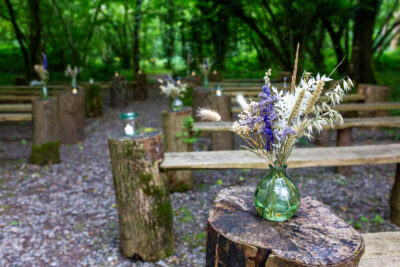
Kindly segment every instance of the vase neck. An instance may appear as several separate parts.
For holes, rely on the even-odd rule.
[[[286,176],[286,171],[287,167],[286,163],[284,166],[275,165],[271,165],[270,163],[269,167],[270,169],[270,173],[273,174],[278,174]]]

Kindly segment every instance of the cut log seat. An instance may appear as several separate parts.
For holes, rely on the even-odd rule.
[[[344,123],[339,125],[335,125],[333,129],[342,129],[357,127],[357,128],[378,127],[400,127],[400,116],[395,116],[391,117],[387,117],[367,118],[344,118]],[[194,125],[193,130],[199,130],[213,132],[225,131],[229,131],[231,127],[233,122],[195,122]],[[327,126],[326,129],[332,129],[330,126]]]
[[[10,122],[27,121],[32,121],[32,114],[30,113],[5,113],[1,114],[0,112],[0,122]]]
[[[400,144],[386,144],[384,145],[373,145],[342,147],[299,148],[294,150],[288,160],[288,168],[310,167],[323,166],[344,166],[364,164],[373,164],[400,163]],[[265,160],[255,154],[245,150],[236,150],[232,151],[214,151],[194,152],[166,153],[161,168],[166,169],[235,169],[249,168],[258,169],[264,169],[268,168]]]

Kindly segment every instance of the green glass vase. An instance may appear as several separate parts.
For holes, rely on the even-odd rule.
[[[292,217],[298,210],[300,206],[300,194],[298,189],[296,186],[286,174],[286,165],[282,167],[270,165],[269,173],[260,181],[256,189],[254,199],[257,212],[265,219],[276,222],[285,221]]]

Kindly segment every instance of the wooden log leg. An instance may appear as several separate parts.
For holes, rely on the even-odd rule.
[[[115,108],[120,107],[124,107],[127,105],[127,101],[126,92],[127,88],[126,77],[120,76],[113,76],[112,80],[112,84],[110,94],[110,103],[111,107]]]
[[[319,147],[328,147],[330,143],[330,130],[326,129],[327,130],[324,130],[317,136],[315,142],[316,140],[316,145]]]
[[[140,73],[142,74],[136,73],[134,79],[136,81],[136,85],[134,87],[133,96],[134,100],[144,100],[148,98],[147,74]]]
[[[95,117],[102,116],[103,111],[103,107],[102,90],[101,86],[93,84],[94,85],[89,85],[87,89],[86,88],[85,107],[85,112],[87,117]]]
[[[118,210],[120,237],[123,255],[127,257],[138,257],[147,261],[156,261],[172,255],[174,250],[174,239],[172,209],[169,194],[167,181],[164,176],[160,174],[158,166],[163,157],[162,142],[162,136],[160,132],[152,132],[130,138],[124,137],[112,137],[108,138],[115,192]]]
[[[70,92],[60,92],[58,96],[58,114],[60,130],[60,140],[61,144],[75,144],[84,141],[85,112],[85,95],[82,91],[75,95]]]
[[[33,101],[33,124],[34,124],[32,149],[29,161],[33,164],[43,165],[48,164],[55,164],[60,162],[59,146],[60,144],[58,117],[57,110],[57,102],[54,100],[48,99],[50,100],[37,100]]]
[[[223,266],[252,266],[263,267],[270,266],[274,267],[287,266],[334,266],[338,267],[351,266],[357,266],[366,246],[360,234],[340,218],[327,206],[309,197],[302,198],[300,208],[296,215],[287,221],[278,223],[268,221],[258,215],[254,207],[254,193],[255,187],[231,187],[220,190],[209,213],[207,224],[206,261],[206,267]]]
[[[189,134],[189,129],[184,129],[183,127],[186,119],[190,117],[192,112],[191,108],[186,108],[180,111],[172,112],[163,112],[163,124],[164,144],[164,148],[166,152],[188,152],[193,151],[193,144],[184,142],[183,139],[188,139]],[[166,173],[168,178],[169,190],[172,192],[180,192],[192,189],[193,185],[192,171],[167,171]],[[186,133],[188,136],[184,137]]]
[[[337,131],[337,146],[351,146],[352,142],[352,128],[347,128],[345,129],[341,129]],[[350,166],[337,166],[336,168],[336,172],[341,174],[344,175],[351,175],[352,169]]]
[[[231,103],[231,96],[222,96],[210,95],[211,108],[219,113],[221,116],[222,121],[231,121],[232,117],[231,110],[230,111]],[[233,132],[227,131],[225,132],[212,132],[211,135],[212,146],[212,150],[216,151],[223,150],[233,150],[234,146],[234,137]]]
[[[397,225],[398,226],[400,226],[400,164],[399,162],[396,166],[396,171],[394,184],[392,188],[390,199],[390,205],[391,209],[390,213],[391,218],[391,222]]]

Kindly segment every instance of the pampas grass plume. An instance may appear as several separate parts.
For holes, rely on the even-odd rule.
[[[198,116],[203,120],[215,121],[219,121],[221,120],[221,116],[215,111],[208,109],[203,108],[199,108],[197,113],[197,117]]]
[[[246,111],[247,110],[249,106],[246,100],[242,94],[238,94],[237,96],[236,94],[236,99],[238,103],[241,107],[243,111]]]

